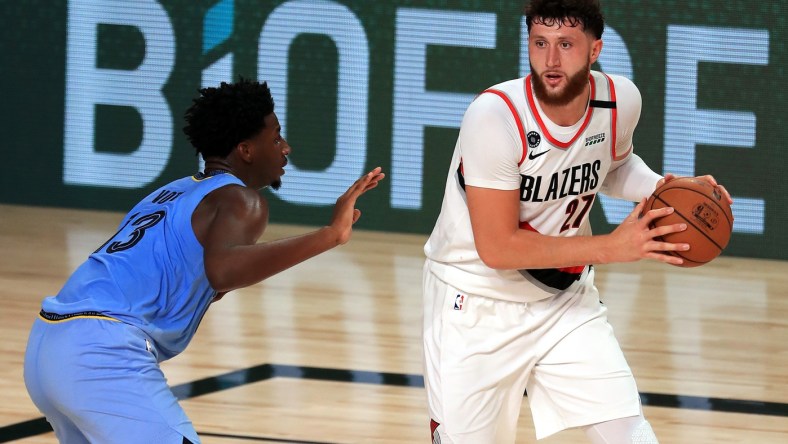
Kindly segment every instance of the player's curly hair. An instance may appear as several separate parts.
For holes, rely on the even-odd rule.
[[[203,158],[212,157],[225,158],[241,142],[258,134],[265,127],[264,118],[274,111],[274,101],[266,82],[261,83],[241,78],[236,83],[222,82],[219,87],[200,88],[199,95],[185,113],[186,126],[182,129],[198,154],[202,154]]]
[[[531,0],[525,10],[527,28],[530,34],[532,24],[542,24],[547,26],[562,25],[576,26],[582,25],[584,31],[589,32],[597,39],[601,39],[604,29],[604,19],[598,0]]]

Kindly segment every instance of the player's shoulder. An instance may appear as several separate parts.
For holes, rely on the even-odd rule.
[[[616,96],[618,100],[629,100],[631,99],[640,102],[641,96],[639,89],[635,83],[630,79],[624,76],[615,74],[605,74],[611,81],[615,89]]]
[[[639,117],[642,105],[642,98],[639,90],[635,83],[630,79],[621,75],[604,73],[604,75],[612,82],[615,92],[617,108],[619,111],[619,118],[625,118],[632,116],[636,119]]]
[[[523,96],[524,82],[523,78],[509,80],[490,86],[477,94],[469,106],[467,112],[472,113],[489,113],[487,112],[500,113],[506,115],[510,114],[509,103],[518,100],[518,98]]]
[[[525,78],[520,77],[504,81],[491,86],[486,90],[494,90],[509,93],[523,92],[525,85]]]
[[[258,191],[243,185],[230,183],[213,190],[208,193],[200,204],[200,206],[205,206],[212,207],[218,211],[231,213],[242,219],[253,219],[267,213],[267,205],[265,199]]]

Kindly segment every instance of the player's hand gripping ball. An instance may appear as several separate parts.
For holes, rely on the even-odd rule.
[[[652,221],[652,228],[660,226],[686,222],[688,228],[684,231],[673,233],[661,237],[665,242],[676,243],[689,243],[690,249],[686,251],[674,251],[668,252],[685,260],[681,267],[694,267],[702,265],[716,258],[727,246],[732,232],[733,218],[730,206],[716,187],[705,181],[690,177],[675,178],[657,188],[647,201],[643,212],[664,207],[673,207],[675,211],[671,214]]]

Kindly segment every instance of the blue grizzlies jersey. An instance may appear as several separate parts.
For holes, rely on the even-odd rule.
[[[191,220],[193,212],[206,195],[217,188],[232,184],[244,185],[239,179],[228,173],[209,176],[192,176],[177,180],[155,191],[140,202],[123,219],[116,234],[94,252],[71,276],[56,296],[45,298],[41,306],[44,311],[61,315],[84,312],[96,312],[138,327],[151,338],[156,348],[158,361],[164,361],[182,352],[190,341],[216,293],[209,283],[204,269],[203,250],[193,231]]]

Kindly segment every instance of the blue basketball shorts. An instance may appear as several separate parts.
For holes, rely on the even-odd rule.
[[[41,317],[35,320],[27,345],[24,368],[24,379],[30,397],[52,426],[59,441],[66,443],[141,443],[182,444],[185,438],[195,444],[200,441],[192,424],[172,393],[160,368],[150,341],[144,333],[136,327],[108,318],[83,316],[57,321],[46,320]]]

